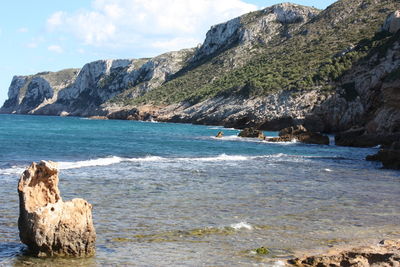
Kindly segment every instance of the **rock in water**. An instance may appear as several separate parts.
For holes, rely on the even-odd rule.
[[[91,214],[92,206],[88,202],[82,199],[74,199],[71,201],[63,202],[58,188],[58,167],[57,163],[49,161],[42,161],[38,164],[34,163],[26,169],[19,179],[18,190],[20,202],[20,213],[18,223],[21,241],[29,247],[33,254],[40,257],[51,256],[70,256],[81,257],[93,255],[95,251],[95,243],[96,235]]]
[[[216,138],[222,138],[224,135],[225,134],[221,131],[217,133],[219,134],[216,135]]]
[[[255,138],[264,139],[264,135],[263,132],[255,128],[251,127],[250,128],[246,128],[241,131],[238,136],[241,137]]]

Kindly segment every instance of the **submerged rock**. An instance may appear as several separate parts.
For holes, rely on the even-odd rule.
[[[400,262],[400,240],[395,241],[391,240],[383,240],[378,244],[373,246],[369,246],[347,249],[332,249],[330,252],[323,255],[305,256],[299,258],[288,260],[288,263],[295,266],[304,267],[345,266],[356,266],[360,267],[379,266],[399,266]]]
[[[91,213],[92,207],[88,202],[82,199],[74,199],[71,201],[63,202],[58,187],[58,167],[57,163],[49,161],[42,161],[39,163],[34,163],[26,169],[19,179],[18,190],[20,202],[20,213],[18,222],[18,226],[22,243],[26,244],[34,255],[41,257],[50,256],[71,256],[80,257],[93,255],[95,252],[95,242],[96,236]]]

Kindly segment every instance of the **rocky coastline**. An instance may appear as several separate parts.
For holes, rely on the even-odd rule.
[[[319,138],[313,133],[336,134],[335,143],[342,146],[369,147],[381,146],[384,150],[376,160],[388,157],[393,161],[398,161],[397,150],[393,143],[400,141],[400,7],[396,1],[389,1],[385,5],[393,8],[380,9],[382,3],[366,4],[360,0],[354,1],[340,0],[323,11],[288,3],[276,5],[254,13],[250,13],[212,27],[208,33],[203,44],[195,48],[166,53],[153,58],[135,59],[101,60],[86,64],[82,69],[69,69],[57,72],[44,72],[28,76],[14,76],[10,86],[7,100],[1,108],[0,113],[89,117],[93,119],[113,119],[187,123],[213,125],[239,129],[252,128],[261,131],[278,131],[290,127],[304,126],[310,134],[297,138],[314,139]],[[356,25],[350,16],[359,16],[366,20],[364,13],[374,17],[380,26],[374,29],[367,38],[354,37],[352,42],[346,41],[341,45],[342,49],[328,58],[321,58],[317,73],[312,77],[303,77],[303,82],[278,90],[262,91],[264,85],[259,85],[246,76],[238,80],[228,80],[226,84],[233,83],[224,91],[212,93],[206,91],[215,88],[216,80],[220,81],[247,66],[256,70],[254,60],[271,50],[303,42],[313,45],[316,41],[312,38],[323,38],[326,26],[333,25],[343,31]],[[356,32],[335,32],[341,39]],[[314,49],[332,43],[328,40]],[[326,139],[320,139],[319,143],[326,144]],[[397,164],[383,164],[391,168]],[[280,75],[290,71],[282,69]],[[255,54],[254,59],[250,59],[249,54]]]

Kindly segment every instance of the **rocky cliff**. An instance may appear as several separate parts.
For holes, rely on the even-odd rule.
[[[113,60],[102,60],[87,64],[80,70],[66,70],[54,73],[40,73],[32,76],[14,77],[9,90],[9,98],[0,111],[6,113],[90,116],[95,115],[121,119],[153,119],[163,121],[215,124],[239,128],[254,126],[264,130],[277,130],[297,124],[304,124],[313,131],[340,132],[355,126],[363,127],[365,133],[381,135],[399,133],[400,110],[398,104],[400,52],[399,33],[400,3],[394,0],[369,1],[365,0],[341,0],[323,10],[286,3],[259,10],[211,27],[203,44],[196,48],[167,53],[151,59]]]
[[[110,60],[101,60],[86,64],[82,69],[73,69],[56,72],[39,73],[31,76],[15,76],[9,88],[8,99],[1,109],[2,113],[37,114],[46,115],[71,115],[80,116],[103,115],[102,104],[119,94],[123,92],[129,97],[133,97],[141,95],[165,82],[169,77],[181,69],[186,60],[193,54],[194,49],[187,49],[179,51],[167,53],[151,59],[132,59]]]

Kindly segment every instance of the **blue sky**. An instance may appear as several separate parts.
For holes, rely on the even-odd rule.
[[[283,1],[261,0],[92,0],[66,1],[44,0],[31,1],[21,0],[5,1],[0,11],[0,51],[1,55],[0,76],[0,106],[6,100],[9,85],[14,75],[26,75],[44,71],[55,71],[67,68],[80,68],[86,63],[100,59],[151,57],[168,51],[195,46],[203,40],[208,29],[213,25],[253,10],[272,5]],[[335,0],[294,0],[295,3],[324,9]]]

